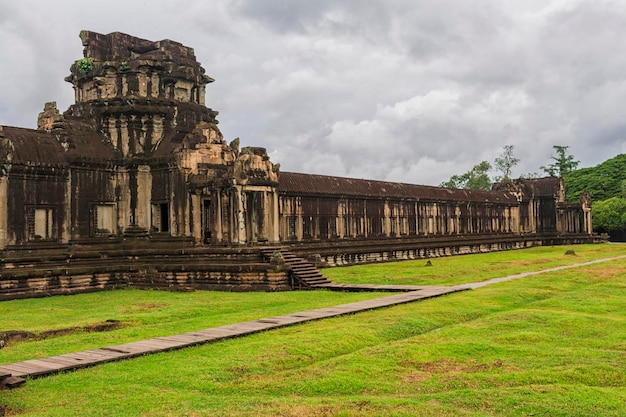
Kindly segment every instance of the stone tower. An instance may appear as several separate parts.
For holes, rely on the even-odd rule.
[[[84,58],[77,61],[70,68],[71,74],[65,79],[73,85],[75,92],[75,105],[71,106],[65,116],[76,116],[92,122],[95,130],[104,133],[123,158],[138,156],[145,157],[159,156],[158,150],[164,138],[180,139],[202,122],[216,124],[216,112],[205,107],[205,85],[215,80],[205,75],[205,69],[197,62],[193,49],[172,40],[150,41],[117,32],[104,35],[89,31],[81,31],[80,37],[84,46]],[[165,154],[170,150],[160,152]]]

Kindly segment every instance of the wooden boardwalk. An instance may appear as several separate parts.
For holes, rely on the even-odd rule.
[[[15,363],[0,365],[0,374],[10,374],[14,377],[29,378],[39,377],[51,374],[144,355],[178,349],[238,337],[306,322],[392,306],[430,298],[464,290],[467,288],[435,286],[415,287],[417,290],[380,298],[295,313],[212,328],[170,336],[166,336],[145,340],[55,356],[39,359],[33,359]]]

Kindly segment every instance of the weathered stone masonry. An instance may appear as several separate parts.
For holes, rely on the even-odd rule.
[[[145,248],[176,246],[181,242],[197,248],[234,248],[269,245],[288,245],[302,253],[320,255],[332,264],[429,255],[422,248],[430,247],[449,252],[511,248],[534,244],[592,241],[590,201],[586,194],[579,205],[565,204],[562,179],[553,178],[509,181],[496,185],[493,191],[472,191],[284,172],[271,162],[264,148],[239,146],[239,138],[227,144],[217,125],[217,112],[205,107],[205,86],[213,81],[196,59],[193,49],[169,40],[154,42],[119,33],[103,34],[83,31],[84,58],[73,63],[67,80],[75,90],[75,104],[61,114],[54,103],[47,103],[39,116],[37,130],[0,126],[0,250],[5,252],[2,277],[6,277],[7,261],[16,250],[70,252],[87,245],[91,248],[136,240]],[[229,280],[236,284],[237,274],[229,270]]]

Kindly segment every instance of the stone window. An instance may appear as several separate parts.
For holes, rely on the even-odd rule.
[[[343,232],[343,237],[347,237],[349,236],[348,231],[348,223],[350,220],[350,218],[346,216],[342,216]],[[332,237],[337,237],[337,217],[333,217],[331,220],[331,224],[330,235]]]
[[[412,235],[416,235],[417,233],[417,217],[413,215],[410,215],[408,219],[408,226],[409,234]]]
[[[54,209],[49,207],[45,208],[30,208],[27,215],[28,217],[28,239],[32,241],[45,240],[52,240],[55,238],[54,215]]]
[[[364,225],[365,221],[363,217],[358,217],[356,218],[356,222],[355,224],[356,228],[355,232],[356,236],[364,236]]]
[[[310,216],[304,216],[303,219],[303,237],[306,238],[312,238],[313,236],[313,218]]]
[[[290,216],[286,218],[287,232],[287,236],[285,237],[289,240],[295,240],[297,236],[296,235],[296,217],[294,216]]]
[[[168,233],[170,230],[169,223],[170,225],[169,205],[166,201],[161,203],[153,203],[151,207],[152,223],[152,231],[159,233]]]
[[[111,204],[99,204],[93,206],[92,215],[92,234],[95,236],[110,236],[116,234],[116,224],[115,207]]]
[[[337,231],[337,218],[335,217],[331,217],[329,220],[329,226],[328,224],[329,229],[329,233],[330,237],[336,237],[338,236]]]
[[[317,235],[322,238],[327,239],[329,236],[329,220],[327,216],[319,216],[318,219],[318,225],[319,231]]]

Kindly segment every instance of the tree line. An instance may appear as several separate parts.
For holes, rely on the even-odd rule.
[[[513,168],[520,162],[519,158],[515,157],[514,152],[514,145],[505,145],[501,154],[495,158],[493,166],[487,161],[483,161],[476,165],[466,173],[451,176],[449,180],[441,183],[440,186],[450,188],[485,190],[490,190],[494,182],[498,182],[509,179]],[[550,156],[551,163],[546,166],[540,167],[547,176],[556,177],[563,177],[577,168],[580,162],[576,160],[568,151],[569,146],[557,145],[553,145],[554,154]],[[521,176],[524,178],[535,178],[539,176],[536,172]],[[492,179],[488,173],[494,169],[501,174],[496,176]]]

